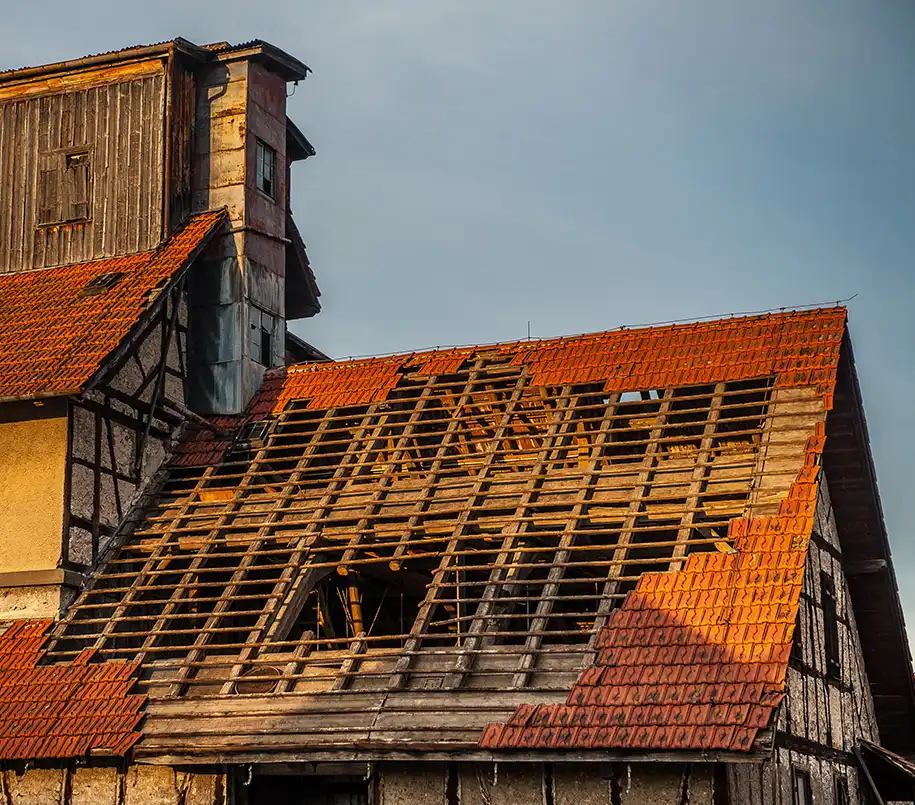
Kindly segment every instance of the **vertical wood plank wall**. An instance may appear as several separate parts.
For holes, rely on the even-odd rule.
[[[162,68],[153,73],[91,86],[77,86],[70,91],[36,95],[0,101],[0,274],[126,254],[155,247],[161,241],[163,193],[163,149],[165,73]],[[38,227],[38,154],[72,148],[89,148],[91,165],[91,203],[90,221]]]

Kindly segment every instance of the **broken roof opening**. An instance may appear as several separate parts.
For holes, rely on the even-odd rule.
[[[821,471],[820,465],[844,328],[844,311],[832,310],[358,361],[304,365],[271,371],[246,414],[220,425],[242,437],[201,442],[192,432],[160,485],[126,522],[119,547],[57,628],[46,661],[62,662],[93,646],[99,658],[139,660],[151,733],[136,751],[148,757],[170,752],[166,727],[176,718],[208,739],[187,757],[213,757],[234,741],[268,753],[277,741],[363,754],[435,743],[481,756],[539,749],[602,750],[669,749],[762,756],[767,750],[761,735],[782,696]],[[686,726],[643,724],[632,697],[667,696],[669,668],[695,679],[696,719]],[[287,696],[309,696],[309,710],[288,718],[289,735],[264,737],[243,716],[214,720],[200,709],[201,697],[221,699],[218,707],[235,714],[235,696],[256,697],[258,712],[279,712]],[[719,724],[720,674],[745,722]],[[591,722],[606,709],[634,724],[620,730]],[[461,724],[442,731],[450,697],[461,701]],[[764,586],[780,603],[756,606],[753,591]],[[364,738],[324,728],[338,717]],[[623,698],[596,707],[598,697]]]

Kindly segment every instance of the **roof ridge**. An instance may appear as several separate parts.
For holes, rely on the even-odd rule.
[[[831,305],[821,304],[726,314],[717,314],[704,317],[635,324],[625,324],[609,329],[559,335],[488,342],[445,345],[418,348],[412,350],[362,354],[320,363],[309,361],[294,363],[281,368],[285,374],[287,370],[305,370],[309,371],[354,363],[423,356],[436,353],[518,346],[551,344],[628,332],[641,333],[654,330],[683,329],[696,325],[724,324],[731,322],[747,322],[756,319],[791,318],[800,314],[814,314],[849,310],[844,303],[855,297],[850,297]]]

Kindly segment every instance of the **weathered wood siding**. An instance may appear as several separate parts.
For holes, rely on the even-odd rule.
[[[175,62],[170,74],[171,85],[168,160],[168,233],[173,232],[191,212],[192,188],[193,149],[196,129],[197,101],[197,87],[194,73],[179,62]]]
[[[569,763],[383,763],[378,766],[375,805],[498,805],[683,805],[713,805],[721,800],[715,798],[715,764],[650,763]]]
[[[164,95],[166,74],[158,60],[142,71],[135,69],[119,81],[116,74],[103,83],[93,83],[89,74],[84,82],[66,86],[65,90],[42,94],[7,87],[0,90],[0,272],[12,272],[124,254],[151,248],[159,244],[162,231]],[[87,221],[41,225],[38,218],[39,170],[44,156],[73,149],[89,151],[91,208]]]

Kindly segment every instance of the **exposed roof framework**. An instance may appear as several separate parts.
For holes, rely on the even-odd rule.
[[[263,433],[263,447],[227,453],[220,466],[172,475],[132,536],[78,606],[69,634],[92,634],[102,655],[178,659],[175,683],[213,686],[213,674],[199,675],[197,666],[239,653],[255,663],[263,649],[310,649],[288,674],[319,682],[310,666],[319,665],[327,684],[342,683],[348,653],[397,655],[396,667],[360,673],[361,684],[403,686],[422,679],[423,659],[460,646],[449,684],[459,685],[472,667],[478,685],[523,687],[533,668],[546,680],[553,669],[540,661],[557,645],[586,646],[596,626],[646,569],[664,570],[694,550],[711,550],[726,537],[728,519],[744,511],[752,488],[761,481],[758,456],[770,391],[769,379],[650,391],[626,400],[597,388],[564,386],[554,398],[528,385],[528,372],[501,359],[480,357],[466,371],[408,381],[384,403],[316,411],[294,402]],[[798,438],[790,415],[771,425],[766,438]],[[250,662],[227,664],[225,681],[250,669]],[[497,647],[499,666],[487,668],[485,659]]]
[[[728,667],[728,673],[761,675],[732,686],[740,710],[699,708],[682,748],[748,751],[780,698],[811,522],[826,411],[831,407],[845,311],[827,310],[536,342],[290,368],[270,375],[246,416],[219,423],[237,434],[232,441],[200,431],[181,444],[166,478],[126,523],[122,543],[57,629],[47,657],[59,662],[92,647],[100,658],[140,660],[143,688],[151,696],[140,754],[215,757],[299,748],[354,751],[360,747],[474,747],[486,723],[532,718],[518,703],[558,704],[597,683],[580,672],[592,658],[608,663],[608,623],[624,633],[633,616],[619,608],[650,576],[691,578],[691,597],[652,585],[650,618],[635,631],[661,640],[672,616],[689,644],[663,653],[687,675]],[[726,591],[720,570],[735,563],[764,563],[748,581],[782,597],[777,609],[733,603],[710,608]],[[656,732],[619,733],[602,747],[651,747]],[[737,631],[722,632],[702,619],[711,612],[741,618]],[[485,740],[505,748],[517,731],[495,730]],[[278,717],[269,737],[260,728],[266,713]],[[696,690],[697,697],[721,695],[713,685]]]

